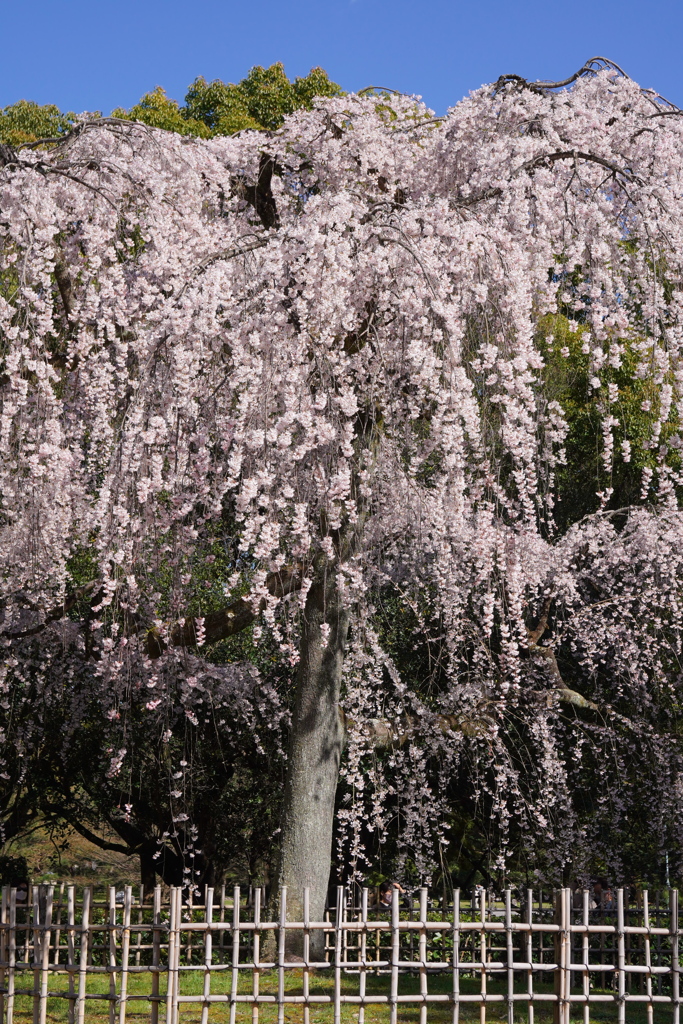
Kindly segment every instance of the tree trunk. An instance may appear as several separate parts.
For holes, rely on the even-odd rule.
[[[308,594],[304,613],[296,696],[290,740],[278,889],[287,885],[288,920],[303,921],[303,889],[309,888],[310,920],[317,923],[323,920],[330,873],[336,789],[343,743],[343,730],[339,713],[340,686],[349,621],[348,612],[343,606],[333,580],[315,580]],[[311,933],[311,958],[323,959],[323,932]],[[301,933],[292,935],[286,946],[290,954],[301,955],[303,943]],[[320,628],[326,622],[330,630],[327,646]]]

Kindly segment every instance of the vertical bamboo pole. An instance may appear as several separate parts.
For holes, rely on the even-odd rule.
[[[235,886],[233,890],[233,909],[232,932],[232,960],[230,1006],[230,1024],[235,1024],[237,1002],[236,997],[238,992],[239,976],[240,938],[240,886]]]
[[[340,1024],[341,1018],[341,970],[343,939],[343,914],[345,899],[344,886],[337,886],[337,897],[335,923],[334,964],[334,1024]]]
[[[31,920],[31,908],[33,904],[35,886],[29,882],[27,894],[26,903],[24,907],[25,923],[23,927],[24,936],[23,947],[21,958],[22,962],[27,964],[30,960],[31,934],[30,924]]]
[[[399,896],[398,889],[392,888],[391,917],[391,970],[390,993],[390,1024],[397,1024],[398,968],[400,953],[399,908]]]
[[[254,966],[253,970],[252,993],[253,998],[252,1009],[252,1024],[258,1024],[259,1018],[259,1005],[258,1000],[260,984],[260,935],[259,931],[261,907],[261,887],[256,887],[253,894],[254,904],[253,959]]]
[[[175,950],[176,944],[179,939],[178,932],[179,925],[178,918],[178,908],[177,889],[173,886],[170,891],[168,947],[167,987],[166,1010],[166,1024],[174,1024],[174,1007],[176,976],[175,971]]]
[[[212,936],[211,927],[206,928],[204,943],[204,963],[203,998],[201,1024],[208,1024],[210,1003],[211,985],[212,947]],[[209,927],[213,920],[213,900],[214,892],[213,888],[206,886],[205,891],[205,922]]]
[[[33,1024],[39,1024],[40,1000],[40,955],[41,943],[40,924],[41,920],[40,907],[40,889],[37,885],[32,888],[32,937],[33,991],[32,999],[33,1017]],[[27,935],[29,934],[28,907],[27,908]]]
[[[4,1021],[5,1004],[6,965],[8,961],[8,946],[9,888],[8,886],[3,886],[2,891],[2,897],[0,911],[0,1024]]]
[[[655,894],[655,927],[659,929],[661,922],[660,897],[660,892],[658,889]],[[661,934],[656,934],[656,962],[658,967],[662,965],[662,957]],[[658,973],[657,978],[657,994],[662,995],[662,975]]]
[[[452,1024],[459,1024],[460,994],[460,973],[459,969],[460,955],[460,889],[455,889],[454,894],[453,908],[452,939],[453,950],[452,957],[452,995],[453,1001],[452,1020]]]
[[[672,1018],[673,1024],[680,1024],[680,950],[679,945],[680,941],[679,930],[679,893],[676,888],[670,891],[670,920],[671,942],[672,976],[672,995],[673,1013]]]
[[[84,1024],[87,980],[87,971],[89,948],[89,937],[91,892],[91,888],[85,888],[83,892],[81,925],[80,930],[80,959],[78,977],[78,993],[76,1001],[76,1018],[77,1024]]]
[[[108,954],[109,974],[109,1008],[108,1012],[109,1024],[115,1024],[116,1014],[116,968],[117,964],[116,949],[117,942],[116,929],[116,916],[117,918],[115,888],[111,885],[108,890],[108,904],[107,923],[109,956]]]
[[[152,928],[152,952],[151,1007],[151,1024],[158,1024],[160,985],[160,968],[161,958],[160,954],[161,934],[161,889],[159,885],[154,888]]]
[[[420,1024],[427,1024],[427,1003],[426,998],[428,993],[427,972],[427,931],[426,924],[428,915],[427,912],[427,901],[428,895],[426,887],[420,889],[419,903],[420,923],[419,941],[420,983],[420,993],[422,1001],[420,1007]]]
[[[53,919],[55,922],[54,948],[53,961],[54,966],[58,966],[60,962],[60,953],[62,913],[63,896],[66,883],[62,882],[59,887],[59,896],[57,901],[56,912],[53,908]],[[0,1013],[0,1021],[3,1019]]]
[[[305,886],[303,897],[304,932],[303,937],[303,995],[304,999],[303,1014],[303,1024],[310,1024],[310,1007],[308,1001],[310,993],[309,987],[310,979],[310,889]]]
[[[13,886],[10,891],[9,922],[8,961],[8,970],[7,1001],[6,1018],[7,1024],[13,1024],[14,1016],[14,999],[16,963],[16,890]]]
[[[506,992],[507,1006],[507,1014],[508,1024],[514,1024],[514,959],[512,923],[511,892],[509,888],[505,890],[505,934],[506,938],[507,982]]]
[[[534,1006],[533,1002],[534,992],[534,984],[532,962],[533,964],[533,889],[527,889],[527,918],[528,930],[526,934],[526,959],[529,966],[527,973],[527,989],[528,1001],[527,1008],[528,1024],[534,1024]]]
[[[590,973],[587,966],[590,962],[590,948],[589,917],[590,912],[589,897],[589,891],[584,888],[582,902],[582,919],[584,930],[582,934],[582,961],[585,966],[582,975],[582,992],[584,996],[583,1015],[583,1024],[589,1024],[590,1018],[590,1005],[589,1001],[590,995]]]
[[[277,955],[277,976],[278,980],[277,995],[277,1002],[278,1024],[284,1024],[284,969],[286,942],[286,918],[287,896],[287,886],[282,886],[280,893],[279,922],[278,932]]]
[[[139,907],[137,916],[138,932],[137,930],[136,942],[135,965],[139,967],[141,960],[141,949],[143,929],[142,927],[144,920],[144,886],[141,885],[139,891]]]
[[[46,1024],[47,1016],[47,1004],[49,984],[50,951],[54,893],[54,886],[50,885],[47,890],[45,906],[43,917],[43,928],[41,938],[41,966],[39,1012],[39,1024]]]
[[[646,930],[644,936],[644,961],[647,972],[645,980],[646,986],[646,994],[648,998],[647,1008],[647,1024],[653,1024],[652,981],[651,968],[652,964],[651,955],[650,924],[649,901],[649,894],[646,889],[643,893],[643,925]]]
[[[127,1010],[129,967],[132,901],[132,886],[125,886],[121,944],[121,979],[119,999],[119,1024],[125,1024]]]
[[[361,894],[361,916],[362,930],[360,934],[359,965],[359,995],[362,1001],[366,996],[367,973],[367,932],[368,910],[368,887],[363,887]],[[361,1001],[359,1008],[358,1024],[365,1024],[365,1009],[364,1002]],[[309,1024],[308,1018],[304,1018],[304,1024]],[[308,980],[306,977],[306,987],[308,987]]]
[[[221,887],[220,902],[220,922],[222,925],[225,921],[226,895],[225,890],[225,884],[223,883]],[[221,928],[219,931],[219,945],[221,953],[220,958],[220,962],[223,963],[223,950],[225,943],[225,929]]]
[[[570,962],[571,948],[570,916],[571,910],[571,889],[560,889],[555,891],[555,911],[554,920],[559,929],[554,933],[555,939],[555,956],[554,991],[557,998],[554,1004],[554,1024],[569,1024],[570,999],[570,973],[568,966]]]
[[[481,975],[480,992],[483,998],[480,1004],[480,1024],[486,1024],[486,1004],[485,999],[487,992],[487,974],[486,970],[487,956],[487,945],[486,932],[484,926],[486,918],[486,899],[484,893],[480,893],[479,900],[479,904],[480,918],[482,926],[480,933],[480,945]]]
[[[74,1024],[76,999],[75,992],[75,965],[76,961],[75,952],[75,899],[74,888],[71,884],[67,889],[67,960],[69,1000],[68,1011],[68,1024]]]
[[[617,1016],[618,1024],[625,1024],[625,970],[624,913],[623,889],[619,889],[617,893],[617,955],[618,977],[618,1009]]]

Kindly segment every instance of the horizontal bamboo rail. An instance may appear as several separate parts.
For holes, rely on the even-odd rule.
[[[265,1007],[276,1006],[278,1021],[284,1021],[285,1007],[300,1008],[304,1024],[309,1024],[317,1006],[332,1005],[336,1024],[344,1005],[357,1007],[359,1024],[364,1024],[365,1006],[384,1005],[393,1024],[401,1006],[417,1006],[421,1024],[427,1024],[429,1007],[450,1006],[454,1023],[464,1005],[478,1004],[483,1024],[490,1004],[506,1004],[509,1024],[522,1009],[533,1024],[535,1006],[551,1004],[556,1024],[569,1024],[571,1006],[582,1007],[584,1024],[588,1024],[591,1005],[613,1004],[616,1022],[625,1022],[628,1004],[645,1004],[649,1024],[656,1006],[669,1006],[673,1024],[680,1024],[680,941],[678,892],[672,889],[665,900],[643,891],[631,905],[620,890],[605,904],[597,906],[589,893],[563,889],[544,896],[527,890],[515,905],[510,890],[497,900],[481,892],[467,902],[456,890],[451,901],[430,901],[426,888],[401,902],[395,889],[390,908],[371,903],[367,888],[351,894],[340,887],[335,908],[321,921],[310,921],[308,893],[304,893],[302,920],[287,920],[287,890],[281,891],[277,913],[265,919],[261,890],[245,902],[237,886],[230,897],[207,888],[200,903],[179,889],[156,889],[150,902],[134,896],[131,887],[97,901],[91,888],[77,895],[73,887],[33,886],[22,903],[15,889],[3,888],[0,910],[0,1023],[13,1024],[18,1010],[32,1010],[34,1024],[47,1024],[49,1000],[65,1006],[69,1024],[83,1024],[87,1006],[99,1001],[110,1024],[126,1024],[127,1013],[146,1008],[152,1024],[178,1024],[182,1005],[200,1007],[202,1024],[210,1022],[212,1008],[229,1007],[231,1024],[248,1014],[254,1024]],[[302,953],[292,954],[289,940],[295,937]]]

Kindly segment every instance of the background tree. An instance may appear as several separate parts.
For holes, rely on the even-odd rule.
[[[245,129],[276,129],[281,125],[285,116],[301,108],[310,110],[315,96],[342,96],[341,87],[331,82],[323,68],[313,68],[308,75],[288,81],[282,62],[267,68],[256,66],[237,84],[225,83],[218,79],[210,82],[199,76],[189,88],[182,107],[159,86],[145,95],[129,110],[118,108],[111,112],[113,117],[139,121],[150,126],[184,135],[206,138],[232,134]],[[41,106],[33,102],[21,100],[0,110],[0,141],[15,147],[33,143],[40,139],[62,137],[73,127],[76,116],[73,112],[63,113],[54,105]]]
[[[54,105],[49,104],[42,106],[30,101],[21,100],[0,110],[0,141],[15,147],[32,143],[41,138],[54,138],[64,135],[73,127],[75,116],[73,112],[63,113]]]

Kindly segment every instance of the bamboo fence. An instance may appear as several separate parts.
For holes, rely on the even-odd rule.
[[[183,889],[157,890],[147,902],[129,886],[119,894],[112,888],[99,900],[91,887],[77,895],[74,887],[31,886],[26,902],[18,902],[16,889],[3,888],[0,912],[0,1023],[12,1024],[30,1008],[34,1024],[44,1024],[63,1005],[70,1024],[82,1024],[98,1003],[109,1024],[125,1024],[128,1015],[146,1013],[152,1024],[179,1024],[180,1013],[193,1007],[207,1024],[220,1006],[221,1020],[258,1022],[267,1007],[284,1023],[286,1008],[299,1007],[303,1024],[316,1020],[316,1008],[332,1006],[335,1024],[340,1024],[343,1006],[353,1007],[361,1024],[370,1004],[385,1004],[391,1024],[406,1005],[418,1008],[420,1023],[426,1024],[430,1008],[439,1006],[457,1024],[463,1007],[478,1005],[481,1024],[487,1021],[487,1008],[498,1004],[496,1020],[505,1012],[510,1024],[523,1012],[532,1024],[536,1007],[552,1007],[555,1024],[566,1024],[578,1014],[588,1024],[592,1006],[612,1004],[615,1021],[624,1022],[628,1005],[644,1003],[649,1024],[658,1005],[667,1008],[674,1024],[680,1024],[680,937],[678,892],[640,893],[630,901],[621,890],[597,907],[590,893],[562,889],[552,893],[479,894],[465,901],[457,890],[450,899],[432,900],[425,888],[402,901],[394,890],[390,907],[383,908],[367,889],[351,892],[338,888],[336,905],[318,922],[309,920],[308,893],[304,893],[302,921],[287,921],[287,892],[281,891],[278,912],[268,919],[261,890],[250,891],[247,900],[237,886],[230,896],[207,887],[200,902],[183,899]],[[324,935],[324,958],[313,960],[314,936]],[[291,955],[287,938],[296,935],[302,955]]]

